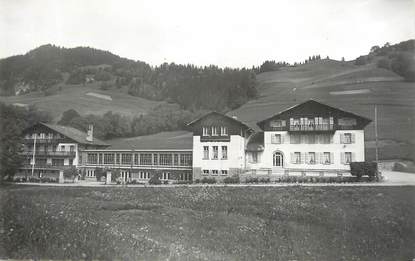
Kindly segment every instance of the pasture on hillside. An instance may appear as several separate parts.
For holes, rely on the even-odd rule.
[[[50,112],[55,120],[59,120],[63,112],[73,108],[82,115],[91,114],[102,115],[109,111],[123,115],[133,117],[141,114],[145,114],[161,103],[157,101],[153,101],[146,99],[129,95],[125,90],[118,89],[102,90],[99,87],[99,83],[95,82],[90,84],[80,85],[63,85],[62,90],[53,95],[47,96],[39,92],[35,92],[23,95],[17,96],[0,97],[0,101],[10,104],[29,105],[34,105],[41,110]],[[107,96],[112,99],[105,98]]]
[[[247,103],[236,110],[228,113],[228,115],[235,115],[241,120],[255,127],[258,120],[267,118],[287,108],[309,99],[313,99],[369,118],[374,121],[374,104],[378,104],[378,123],[380,151],[380,159],[410,159],[415,160],[415,89],[414,83],[406,82],[398,75],[388,70],[377,68],[372,64],[358,66],[348,62],[343,62],[325,59],[294,67],[286,67],[274,72],[266,72],[257,76],[259,97]],[[366,155],[367,160],[374,160],[374,122],[365,127]]]
[[[45,258],[50,259],[151,260],[387,260],[411,260],[415,255],[415,208],[414,187],[208,187],[100,188],[60,187],[36,187],[11,185],[2,187],[0,194],[2,211],[0,215],[0,258]]]

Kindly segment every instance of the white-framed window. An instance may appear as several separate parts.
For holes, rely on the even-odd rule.
[[[332,164],[333,162],[333,157],[332,153],[328,152],[324,152],[323,154],[322,161],[323,164]]]
[[[124,153],[122,154],[121,155],[121,164],[130,165],[132,162],[132,154],[128,153]]]
[[[170,178],[170,173],[168,172],[163,172],[161,176],[161,180],[169,180]]]
[[[203,146],[203,158],[204,160],[208,160],[209,158],[209,147],[207,146]]]
[[[209,136],[209,128],[208,127],[204,127],[202,128],[203,132],[203,136]]]
[[[217,158],[218,160],[218,146],[212,146],[213,152],[212,159],[216,160]]]
[[[160,165],[172,165],[172,163],[173,157],[172,159],[172,154],[166,153],[161,153],[160,156]]]
[[[218,175],[218,170],[212,170],[212,175]]]
[[[214,126],[212,126],[212,136],[218,136],[218,127]]]
[[[98,160],[98,158],[97,153],[88,153],[87,156],[87,163],[90,164],[97,164]]]
[[[221,136],[228,136],[228,128],[225,126],[221,126]]]
[[[221,175],[228,175],[228,171],[226,170],[222,170],[221,173]]]
[[[352,152],[345,152],[345,162],[346,164],[350,164],[352,161]]]
[[[95,170],[87,170],[86,175],[88,177],[95,177]]]
[[[112,153],[105,153],[104,156],[104,164],[114,164],[114,154]]]
[[[228,151],[227,146],[222,146],[222,159],[225,160],[228,158]]]
[[[45,133],[40,133],[40,139],[45,139]]]
[[[203,175],[209,175],[209,170],[203,170]]]
[[[152,165],[152,154],[148,153],[142,153],[144,154],[140,154],[140,159],[139,157],[140,165]]]
[[[308,154],[307,163],[310,164],[316,164],[316,153],[314,152],[309,152]]]
[[[352,133],[345,133],[340,137],[342,137],[341,139],[341,143],[345,144],[349,144],[353,143],[353,139],[352,135],[353,137]]]
[[[282,139],[281,134],[272,134],[271,139],[271,143],[276,144],[280,144],[282,143]]]

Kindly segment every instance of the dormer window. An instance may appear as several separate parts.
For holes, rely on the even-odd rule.
[[[203,127],[203,136],[209,136],[209,128],[207,127]]]
[[[212,129],[212,136],[218,136],[218,128],[215,126],[213,126]]]
[[[228,131],[227,127],[222,126],[221,129],[221,136],[227,136],[228,135]]]

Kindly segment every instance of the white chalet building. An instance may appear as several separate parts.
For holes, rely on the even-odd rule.
[[[350,172],[349,162],[364,161],[364,128],[372,120],[311,100],[305,102],[287,109],[269,118],[256,123],[262,131],[255,133],[249,126],[234,118],[214,112],[206,115],[189,124],[193,132],[193,169],[194,179],[209,177],[221,178],[235,174],[302,175],[338,175]]]

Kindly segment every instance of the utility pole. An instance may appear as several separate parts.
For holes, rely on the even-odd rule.
[[[374,104],[375,121],[375,154],[376,162],[378,165],[378,127],[377,110],[377,104]]]
[[[35,160],[36,144],[36,140],[37,134],[35,134],[33,149],[32,165],[32,170],[31,175],[33,178],[35,164]]]

